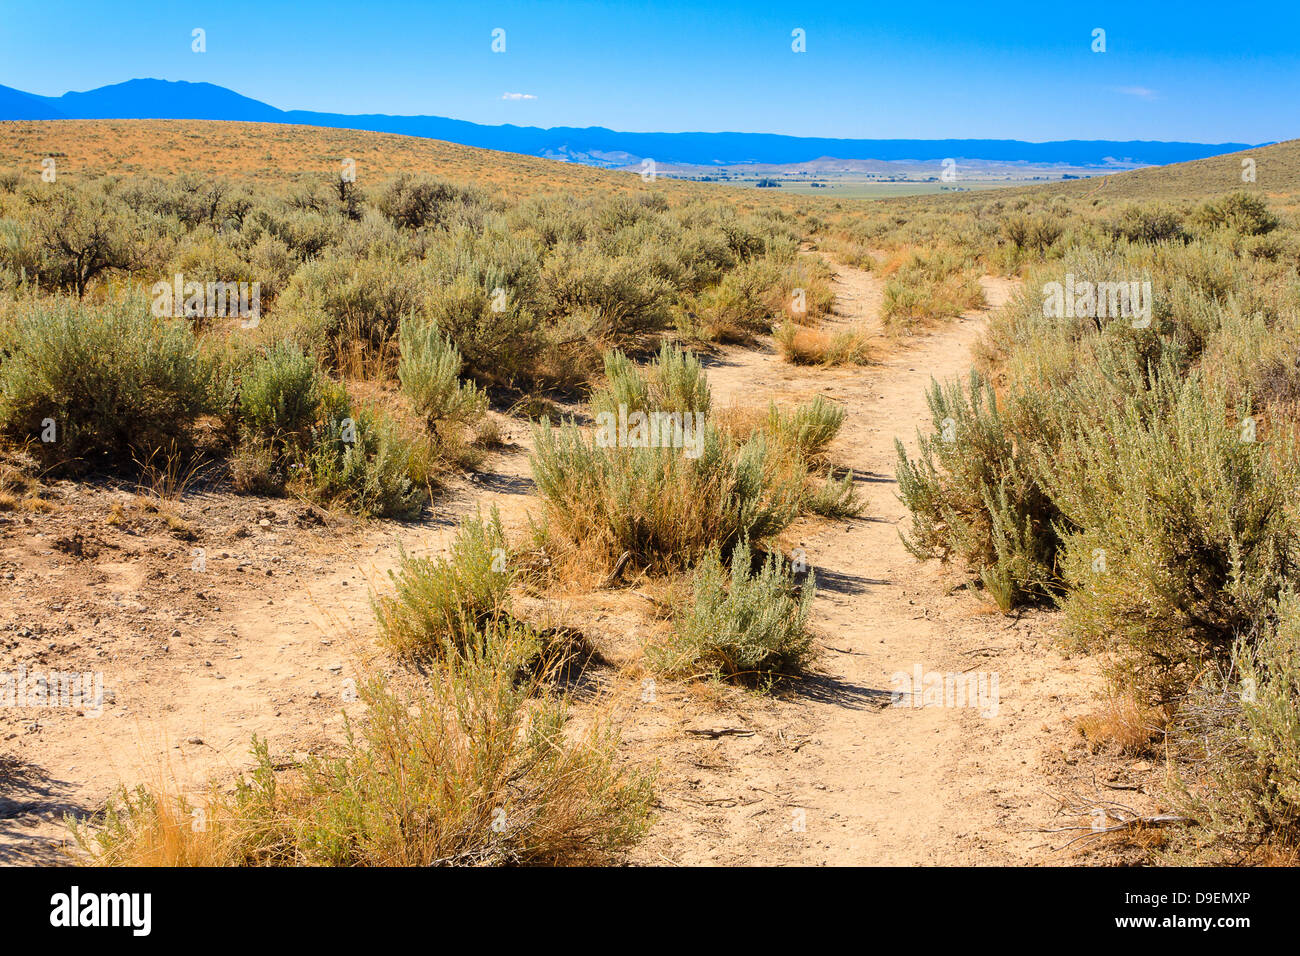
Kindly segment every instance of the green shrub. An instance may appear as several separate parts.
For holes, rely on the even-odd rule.
[[[954,318],[985,303],[983,290],[970,262],[958,253],[938,247],[927,252],[914,252],[887,281],[882,304],[882,318],[885,329],[889,334],[910,333],[913,328],[929,322]]]
[[[1206,384],[1197,372],[1183,380],[1166,368],[1147,394],[1101,407],[1097,421],[1078,420],[1056,451],[1051,469],[1043,469],[1044,485],[1073,531],[1065,536],[1060,556],[1061,573],[1069,588],[1062,602],[1070,631],[1084,647],[1112,653],[1123,679],[1155,702],[1169,702],[1182,694],[1205,665],[1226,661],[1237,635],[1252,631],[1294,572],[1299,539],[1290,508],[1291,472],[1263,441],[1255,441],[1253,421],[1230,411],[1222,388]]]
[[[1186,236],[1180,215],[1172,210],[1159,206],[1129,206],[1123,210],[1117,220],[1107,225],[1107,230],[1112,236],[1132,242],[1152,243],[1184,240]]]
[[[446,226],[456,218],[464,215],[473,207],[484,201],[484,195],[476,188],[455,185],[428,177],[413,176],[404,172],[387,184],[380,193],[377,204],[379,210],[397,226],[412,229],[428,226]]]
[[[336,367],[346,366],[346,357],[357,354],[384,355],[397,332],[402,318],[416,311],[421,304],[423,293],[422,280],[416,268],[391,258],[351,260],[321,259],[308,263],[297,271],[277,304],[297,339],[307,350],[326,359]]]
[[[1031,215],[1015,215],[1005,218],[1001,224],[1001,233],[1016,250],[1026,251],[1042,258],[1054,246],[1061,236],[1064,228],[1059,218],[1048,214]]]
[[[547,258],[539,278],[538,299],[540,306],[547,314],[556,315],[589,310],[597,313],[611,332],[622,334],[659,329],[666,325],[675,290],[671,281],[646,269],[643,259],[638,255],[629,254],[612,256],[588,245],[578,247],[566,244],[556,247]]]
[[[1227,228],[1243,235],[1260,235],[1270,232],[1278,226],[1279,222],[1262,197],[1242,191],[1237,191],[1219,200],[1206,203],[1196,214],[1197,221],[1211,228]]]
[[[382,641],[401,656],[419,658],[441,653],[447,646],[459,650],[482,639],[486,624],[510,615],[509,587],[514,576],[507,564],[504,534],[495,508],[486,522],[481,516],[463,521],[446,557],[412,558],[403,553],[399,570],[389,573],[397,591],[393,596],[376,598],[374,605]]]
[[[830,444],[839,433],[847,414],[845,408],[825,400],[820,394],[810,402],[798,406],[790,413],[782,412],[774,402],[769,403],[766,427],[766,434],[775,441],[792,450],[802,462],[811,464],[822,460]]]
[[[717,284],[698,293],[684,296],[677,319],[677,325],[680,330],[708,341],[725,342],[748,342],[756,335],[770,331],[773,318],[781,313],[787,301],[782,286],[784,271],[780,264],[762,259],[755,259],[743,263],[734,269],[725,273]]]
[[[607,352],[604,358],[607,385],[593,393],[591,402],[593,414],[607,412],[617,415],[621,407],[629,414],[635,411],[652,412],[708,414],[711,404],[711,392],[703,369],[698,359],[690,352],[680,350],[665,341],[656,359],[643,371],[619,350]]]
[[[1286,591],[1258,635],[1244,635],[1237,640],[1230,665],[1214,669],[1197,683],[1171,731],[1171,751],[1176,755],[1180,781],[1175,793],[1178,810],[1196,823],[1191,832],[1174,843],[1171,853],[1174,863],[1293,863],[1300,850],[1300,601],[1292,591]]]
[[[143,264],[147,240],[144,225],[134,213],[100,184],[72,186],[47,184],[25,194],[30,210],[27,220],[32,242],[40,257],[36,272],[45,287],[74,293],[79,298],[84,296],[92,282],[117,270],[132,270]]]
[[[676,412],[693,412],[699,415],[707,415],[711,407],[711,392],[706,375],[698,358],[691,352],[678,349],[664,342],[657,358],[648,371],[651,382],[655,406],[659,411]]]
[[[481,280],[462,274],[458,274],[445,284],[435,284],[421,302],[422,313],[451,339],[462,354],[466,370],[481,380],[509,385],[517,380],[536,381],[544,375],[545,329],[523,299],[521,291],[504,285],[506,279],[489,276]],[[505,297],[504,309],[494,312],[494,302],[498,288]]]
[[[422,509],[428,498],[427,491],[413,480],[413,475],[427,472],[429,468],[422,460],[428,449],[402,435],[397,425],[389,418],[362,411],[354,417],[328,417],[312,434],[309,451],[303,461],[303,482],[312,497],[329,504],[340,505],[360,514],[376,517],[412,517]]]
[[[839,481],[829,474],[806,495],[804,507],[810,513],[833,519],[860,517],[864,510],[864,505],[859,496],[855,485],[853,472],[849,471]]]
[[[271,346],[243,372],[240,390],[240,407],[245,436],[281,447],[300,445],[312,426],[318,422],[322,396],[319,370],[315,361],[290,342],[278,342]]]
[[[463,382],[458,378],[464,363],[459,350],[439,329],[435,323],[422,323],[409,318],[402,321],[400,332],[401,355],[398,372],[402,387],[411,400],[416,413],[425,419],[431,431],[441,424],[472,424],[484,415],[488,397],[471,382]]]
[[[603,356],[606,381],[605,387],[594,392],[590,402],[593,415],[604,413],[617,414],[621,406],[629,414],[634,411],[649,412],[653,406],[650,394],[650,385],[646,377],[631,359],[619,350],[612,350]]]
[[[32,441],[31,449],[45,464],[74,468],[120,468],[163,447],[188,447],[196,418],[210,408],[212,369],[201,357],[194,335],[184,321],[154,318],[143,300],[89,307],[60,299],[26,303],[6,336],[9,353],[0,365],[0,431],[12,439]],[[53,441],[41,440],[50,436],[48,421],[53,423]]]
[[[742,540],[732,552],[730,573],[724,566],[718,548],[711,549],[694,572],[693,600],[675,616],[673,637],[662,647],[651,648],[651,661],[661,673],[677,677],[714,677],[761,683],[800,671],[813,658],[813,641],[806,624],[815,590],[814,574],[808,573],[802,586],[796,589],[791,572],[783,567],[777,554],[769,554],[759,571],[752,570],[749,543]]]
[[[958,559],[980,577],[1000,607],[1007,611],[1014,603],[1037,599],[1053,594],[1057,511],[1042,489],[1033,468],[1029,443],[1019,442],[1000,412],[991,386],[973,371],[967,387],[954,380],[945,387],[934,381],[927,395],[934,431],[918,434],[918,457],[910,460],[901,441],[897,441],[899,495],[913,516],[910,531],[903,535],[904,544],[917,558]]]
[[[535,451],[530,459],[533,476],[547,513],[548,533],[569,547],[584,549],[611,566],[627,551],[636,567],[670,570],[688,567],[712,546],[728,553],[743,538],[759,541],[782,530],[795,516],[802,493],[801,482],[773,477],[767,442],[760,433],[737,445],[725,441],[712,424],[700,424],[699,457],[690,457],[686,449],[667,447],[600,447],[595,440],[588,441],[571,421],[558,428],[535,428]]]

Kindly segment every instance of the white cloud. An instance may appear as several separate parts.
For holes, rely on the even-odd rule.
[[[1149,100],[1158,99],[1158,93],[1151,89],[1144,87],[1137,86],[1135,87],[1123,87],[1117,88],[1113,91],[1123,94]]]
[[[534,100],[538,98],[535,95],[523,93],[514,93],[508,92],[503,94],[502,99],[515,101],[522,100]]]

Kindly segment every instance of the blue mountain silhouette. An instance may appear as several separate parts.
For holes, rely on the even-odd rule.
[[[654,158],[657,162],[714,165],[745,163],[800,163],[824,157],[841,159],[939,161],[945,158],[1090,166],[1124,163],[1162,165],[1243,150],[1259,144],[1140,141],[1073,140],[1036,143],[1016,140],[968,139],[925,140],[824,138],[730,132],[629,133],[603,128],[492,126],[435,116],[353,115],[279,109],[214,84],[152,79],[135,79],[91,90],[47,98],[0,85],[0,120],[69,119],[194,119],[283,123],[385,132],[432,138],[478,147],[530,155],[565,156],[598,164],[611,153]]]

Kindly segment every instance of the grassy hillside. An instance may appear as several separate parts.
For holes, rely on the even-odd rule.
[[[140,175],[171,176],[185,172],[275,185],[333,178],[344,158],[356,159],[359,178],[385,179],[401,171],[439,176],[455,182],[477,182],[513,196],[531,194],[543,186],[580,195],[635,192],[644,186],[638,174],[611,171],[416,137],[361,131],[260,123],[177,120],[0,121],[0,166],[38,175],[43,158],[56,157],[59,174],[75,178]],[[1131,171],[1094,179],[1010,188],[997,194],[1004,202],[1058,197],[1106,204],[1139,200],[1199,200],[1243,189],[1241,159],[1256,159],[1256,188],[1269,199],[1287,207],[1300,203],[1300,139],[1272,146],[1170,166]],[[833,197],[734,189],[722,185],[660,179],[655,186],[671,197],[718,193],[748,209],[764,206],[832,214],[846,203]],[[885,200],[885,206],[926,209],[936,204],[957,209],[986,198],[964,193]]]
[[[1300,205],[1300,140],[1290,140],[1276,145],[1191,162],[1124,172],[1090,179],[1011,188],[999,191],[996,198],[1007,204],[1023,201],[1044,202],[1061,199],[1080,206],[1084,203],[1103,209],[1138,201],[1193,202],[1219,197],[1240,189],[1256,191],[1276,205],[1293,208]],[[986,200],[990,197],[967,194],[950,195],[893,200],[892,204],[931,210],[942,204],[957,210]],[[1255,183],[1242,182],[1242,159],[1255,159]]]
[[[1121,200],[1205,200],[1247,187],[1256,188],[1271,201],[1292,205],[1300,200],[1300,140],[1290,140],[1276,145],[1164,167],[1154,167],[1106,177],[1097,182],[1074,181],[1042,187],[1045,193],[1110,201]],[[1244,158],[1255,160],[1255,183],[1249,183],[1242,180]]]
[[[399,172],[433,175],[457,182],[471,181],[514,195],[536,192],[543,182],[556,190],[582,195],[635,191],[643,186],[640,176],[415,137],[363,131],[258,123],[176,120],[67,120],[0,123],[0,166],[39,174],[43,157],[57,157],[59,174],[81,179],[107,175],[171,176],[186,173],[277,185],[336,176],[343,158],[356,160],[358,180],[383,180]],[[688,194],[702,187],[690,184],[666,183],[670,188]]]

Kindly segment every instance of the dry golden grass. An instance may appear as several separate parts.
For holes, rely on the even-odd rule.
[[[828,330],[797,325],[787,321],[776,331],[775,338],[784,358],[793,364],[826,366],[865,365],[875,360],[875,352],[869,331],[861,327],[847,330]]]
[[[1153,752],[1153,743],[1162,732],[1165,721],[1162,714],[1157,710],[1144,706],[1130,696],[1114,694],[1107,698],[1098,710],[1079,719],[1077,727],[1094,752],[1113,744],[1122,753],[1133,756],[1148,755]]]
[[[426,138],[365,131],[278,124],[190,120],[63,120],[0,122],[0,168],[12,168],[38,177],[42,158],[56,157],[58,176],[84,180],[104,175],[169,177],[183,173],[277,184],[337,178],[343,159],[355,159],[359,185],[386,180],[400,172],[423,173],[458,182],[471,181],[498,189],[510,197],[531,196],[542,182],[556,190],[580,195],[644,192],[645,184],[639,175],[466,146]],[[655,187],[681,196],[717,193],[708,185],[660,179]]]
[[[649,821],[651,773],[620,762],[607,708],[598,708],[570,726],[568,701],[554,692],[559,661],[522,672],[515,648],[490,643],[486,649],[446,661],[414,692],[396,690],[373,676],[358,688],[367,713],[353,726],[339,755],[287,767],[273,760],[265,743],[254,741],[255,769],[239,778],[232,792],[210,787],[198,802],[171,784],[118,791],[102,814],[89,821],[67,821],[82,862],[104,866],[264,866],[309,865],[396,866],[607,863],[640,837]]]

